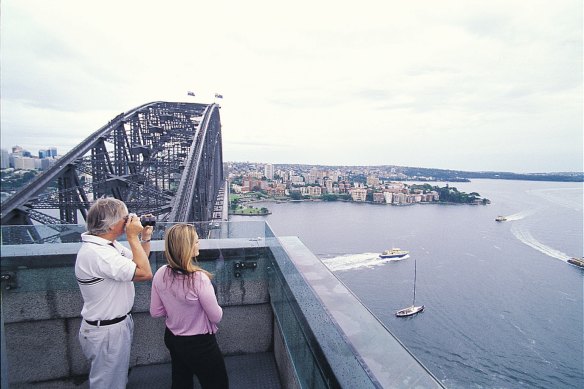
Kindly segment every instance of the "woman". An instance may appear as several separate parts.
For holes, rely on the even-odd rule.
[[[215,337],[223,312],[217,301],[211,281],[212,275],[198,266],[195,258],[199,253],[199,240],[195,229],[192,225],[178,224],[167,229],[165,236],[165,256],[168,264],[160,268],[154,276],[152,284],[150,314],[154,317],[166,317],[165,343],[170,352],[172,368],[172,389],[193,388],[193,374],[197,376],[202,388],[228,388],[228,380],[224,360]]]

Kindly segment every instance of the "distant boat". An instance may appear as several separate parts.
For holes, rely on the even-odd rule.
[[[584,258],[579,258],[573,257],[567,260],[568,263],[581,267],[584,267]]]
[[[389,250],[386,250],[378,256],[383,259],[390,258],[402,258],[409,254],[409,251],[398,249],[400,248],[393,248]]]
[[[404,317],[411,316],[423,311],[425,307],[424,305],[418,306],[415,305],[416,289],[416,276],[417,272],[416,265],[416,261],[414,261],[414,265],[415,269],[414,274],[414,279],[413,298],[413,302],[411,306],[401,309],[396,312],[396,316],[400,317]]]
[[[497,216],[495,219],[495,221],[499,222],[506,221],[507,219],[506,217],[502,216]]]

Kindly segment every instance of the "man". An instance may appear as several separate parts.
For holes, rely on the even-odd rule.
[[[153,230],[152,226],[142,227],[139,216],[129,214],[126,206],[122,201],[112,198],[100,198],[92,205],[87,216],[87,232],[82,234],[82,245],[76,258],[75,273],[84,302],[81,314],[83,318],[79,333],[79,338],[83,352],[91,363],[89,379],[91,389],[108,388],[126,388],[134,324],[130,312],[134,303],[135,291],[133,281],[147,281],[152,279],[152,271],[148,258],[150,251],[150,241]],[[130,250],[115,240],[125,231]]]

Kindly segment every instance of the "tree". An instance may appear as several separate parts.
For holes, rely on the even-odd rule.
[[[235,211],[237,209],[240,201],[239,197],[234,197],[231,199],[230,206],[233,211]]]
[[[290,198],[293,200],[301,200],[303,198],[301,193],[299,191],[295,191],[290,193]]]
[[[332,194],[328,193],[330,194],[325,194],[321,195],[321,199],[324,201],[336,201],[338,197],[334,194]]]

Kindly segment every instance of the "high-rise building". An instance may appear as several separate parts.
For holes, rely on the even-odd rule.
[[[56,157],[58,155],[57,152],[57,148],[55,147],[50,147],[48,150],[49,156],[52,157]]]
[[[30,170],[34,170],[35,168],[35,159],[28,157],[21,156],[15,155],[17,156],[13,156],[14,160],[14,169]]]
[[[272,180],[273,180],[274,174],[274,168],[272,164],[265,164],[264,169],[264,175],[267,179]]]
[[[8,150],[4,149],[1,149],[0,152],[0,167],[1,169],[5,169],[10,167],[10,163],[9,154]]]

